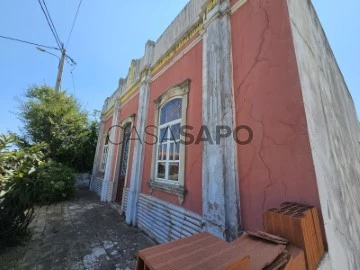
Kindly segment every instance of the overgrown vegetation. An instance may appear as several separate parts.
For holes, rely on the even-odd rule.
[[[15,243],[26,234],[28,225],[32,219],[35,206],[53,203],[65,199],[70,198],[73,194],[73,188],[74,178],[72,170],[62,165],[55,163],[47,158],[47,145],[44,143],[31,145],[31,146],[24,145],[20,148],[15,148],[15,144],[23,144],[13,136],[0,135],[0,247]]]
[[[86,112],[82,110],[78,100],[64,92],[58,92],[48,86],[34,87],[25,92],[25,98],[20,103],[18,116],[24,123],[23,134],[0,135],[0,248],[16,242],[24,237],[34,214],[34,207],[49,204],[70,198],[74,192],[74,172],[86,172],[91,170],[97,141],[98,125],[96,121],[90,121]]]

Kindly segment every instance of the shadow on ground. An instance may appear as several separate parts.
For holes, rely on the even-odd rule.
[[[31,239],[22,245],[6,249],[0,256],[0,269],[124,269],[135,269],[136,251],[154,245],[154,242],[138,229],[127,225],[122,217],[108,204],[100,202],[98,197],[92,192],[85,190],[78,190],[74,200],[44,207],[36,210],[36,217],[30,227],[32,234]]]

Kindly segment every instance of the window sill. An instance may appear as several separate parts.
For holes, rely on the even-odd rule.
[[[147,182],[151,195],[154,190],[157,190],[172,194],[178,196],[179,201],[180,205],[182,205],[184,201],[185,196],[187,192],[187,191],[184,186],[181,186],[177,184],[168,183],[157,181],[151,180]]]

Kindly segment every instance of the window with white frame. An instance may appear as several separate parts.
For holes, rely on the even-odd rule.
[[[180,132],[181,127],[186,126],[186,120],[190,79],[188,79],[183,82],[170,88],[155,100],[155,114],[154,125],[157,127],[158,133],[157,143],[153,145],[151,173],[152,176],[148,183],[150,193],[156,190],[173,194],[178,196],[181,205],[184,200],[187,191],[185,185],[185,153],[186,149],[185,144],[179,142],[185,141],[185,137]]]
[[[109,135],[107,135],[105,141],[103,151],[100,167],[100,171],[103,172],[105,171],[106,167],[107,160],[108,154],[109,139]]]
[[[176,183],[179,179],[180,159],[180,129],[182,117],[182,98],[174,98],[165,103],[160,110],[159,116],[158,137],[158,141],[156,159],[156,180],[175,181]]]

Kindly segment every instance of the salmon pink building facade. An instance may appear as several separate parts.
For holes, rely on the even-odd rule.
[[[360,213],[357,209],[360,191],[359,147],[355,138],[359,139],[359,125],[353,103],[310,1],[287,0],[191,0],[156,42],[147,41],[143,58],[132,60],[127,78],[119,80],[119,85],[113,95],[105,100],[91,184],[91,189],[97,192],[103,201],[116,201],[128,224],[136,225],[160,242],[164,242],[205,231],[230,241],[246,230],[263,230],[263,211],[279,206],[281,202],[292,201],[314,206],[319,210],[329,249],[326,262],[334,266],[348,264],[349,268],[360,263],[356,254],[360,254],[360,232],[356,225],[360,220]],[[333,252],[340,245],[346,254],[340,260]],[[352,215],[352,221],[339,225],[348,215]],[[348,212],[341,210],[338,205],[347,206]],[[349,250],[349,241],[355,249]]]

